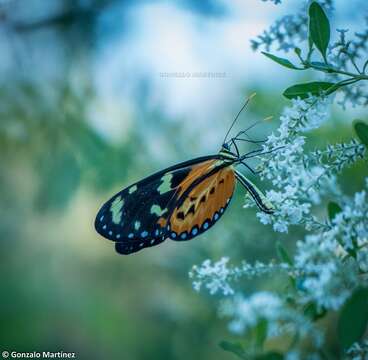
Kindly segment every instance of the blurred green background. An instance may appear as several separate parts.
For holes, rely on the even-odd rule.
[[[231,359],[232,355],[223,352],[218,346],[219,341],[229,338],[225,320],[218,319],[216,307],[217,299],[193,291],[188,275],[191,266],[209,258],[217,260],[223,256],[230,256],[233,260],[268,261],[276,257],[274,243],[281,239],[291,250],[300,234],[295,228],[287,235],[273,233],[271,228],[260,225],[255,216],[255,209],[242,209],[244,191],[238,188],[230,207],[220,223],[194,241],[179,243],[168,240],[159,246],[125,257],[116,254],[112,244],[98,235],[93,228],[94,217],[101,204],[117,191],[152,172],[177,162],[218,151],[222,139],[232,119],[247,96],[256,91],[258,95],[241,118],[237,128],[244,128],[255,121],[274,114],[273,121],[258,125],[251,134],[256,138],[263,138],[278,126],[277,117],[286,103],[280,95],[285,87],[295,80],[295,75],[250,50],[249,41],[284,13],[298,8],[297,1],[281,7],[257,1],[226,3],[222,1],[178,1],[169,2],[112,0],[1,0],[0,5],[0,157],[1,161],[0,182],[0,280],[0,350],[33,351],[74,351],[79,359]],[[357,114],[351,108],[344,115],[336,108],[329,123],[309,138],[309,147],[324,146],[327,139],[335,142],[351,138],[350,122]],[[281,280],[267,277],[238,284],[248,294],[259,288],[282,289]],[[362,167],[347,170],[344,179],[349,192],[359,189],[362,183]],[[162,77],[162,72],[222,72],[224,77]],[[342,8],[344,19],[355,16]],[[252,179],[265,189],[271,186]]]

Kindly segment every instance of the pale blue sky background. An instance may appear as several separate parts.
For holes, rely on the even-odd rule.
[[[85,77],[92,78],[98,96],[91,106],[90,113],[91,121],[99,132],[112,140],[120,141],[142,112],[157,111],[172,121],[182,123],[193,132],[200,130],[206,132],[206,139],[202,145],[204,151],[214,150],[232,117],[246,96],[253,92],[257,85],[279,94],[294,81],[294,77],[301,75],[279,66],[250,48],[250,40],[254,38],[281,16],[297,9],[305,2],[300,0],[286,0],[276,7],[273,3],[259,0],[169,1],[114,1],[97,16],[97,25],[91,29],[91,37],[84,46],[93,49],[94,56],[86,56],[78,49],[70,49],[74,38],[60,40],[58,31],[52,28],[29,32],[14,32],[14,25],[26,19],[30,22],[61,12],[61,1],[29,0],[0,0],[4,9],[9,8],[7,21],[0,26],[0,76],[5,80],[9,75],[27,78],[48,86],[56,79],[63,79],[66,73],[76,88],[83,84]],[[368,6],[365,1],[356,0],[353,7],[351,2],[338,0],[334,17],[335,25],[343,28],[355,23],[354,18],[363,18]],[[160,72],[223,72],[226,77],[216,78],[162,78]],[[155,138],[150,140],[154,150]],[[270,115],[265,108],[265,116]]]

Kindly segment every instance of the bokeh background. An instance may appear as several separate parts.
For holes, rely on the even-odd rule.
[[[309,73],[293,73],[251,50],[250,41],[281,16],[299,10],[300,1],[286,1],[280,6],[258,0],[153,1],[109,0],[0,0],[0,296],[0,350],[33,351],[74,351],[80,359],[231,359],[232,355],[223,352],[218,346],[219,341],[229,338],[225,320],[217,318],[216,298],[194,292],[188,274],[191,266],[209,258],[216,260],[229,255],[233,260],[268,261],[276,257],[275,244],[280,239],[291,251],[300,235],[295,228],[288,234],[276,234],[256,220],[255,209],[243,209],[244,190],[238,188],[230,207],[219,224],[205,234],[190,242],[176,243],[169,240],[159,246],[125,257],[116,254],[112,244],[94,231],[93,225],[95,214],[102,203],[121,188],[157,170],[177,162],[218,151],[228,127],[247,96],[258,92],[237,125],[238,130],[271,115],[274,120],[260,123],[250,134],[260,140],[277,127],[281,110],[288,102],[281,97],[282,91],[297,80],[308,80],[314,75]],[[309,136],[310,147],[323,146],[327,141],[342,141],[351,137],[351,119],[360,115],[356,110],[333,108],[330,123]],[[361,17],[347,2],[338,1],[334,21],[348,27]],[[281,280],[268,277],[239,284],[248,293],[261,288],[280,289]],[[361,188],[361,176],[354,176],[361,168],[346,170],[342,180],[348,192]],[[250,177],[265,190],[271,186]],[[195,76],[197,72],[218,74]],[[252,149],[245,145],[241,151]]]

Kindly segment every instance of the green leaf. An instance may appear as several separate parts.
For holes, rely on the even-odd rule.
[[[328,204],[327,208],[328,212],[329,220],[332,221],[336,215],[342,211],[341,207],[336,203],[331,201]]]
[[[314,302],[310,302],[306,304],[303,310],[305,316],[306,316],[315,321],[324,317],[327,313],[328,312],[324,309],[319,309],[315,303]]]
[[[338,324],[338,335],[340,344],[343,349],[348,349],[354,342],[359,341],[364,334],[367,327],[368,317],[368,288],[358,288],[346,302],[342,308]]]
[[[242,359],[246,359],[246,354],[241,344],[239,343],[234,343],[226,341],[221,341],[219,344],[220,347],[225,351],[232,353],[238,357]]]
[[[256,356],[255,359],[256,360],[283,360],[283,358],[284,358],[282,354],[275,352],[268,352],[268,353]]]
[[[255,338],[256,344],[258,348],[262,348],[267,337],[268,329],[268,323],[266,319],[261,319],[258,323],[255,329]]]
[[[293,264],[293,262],[291,258],[284,247],[283,246],[279,240],[276,244],[276,251],[278,256],[280,260],[292,266]]]
[[[287,59],[281,58],[266,52],[262,52],[262,54],[263,54],[272,60],[281,65],[288,68],[296,70],[304,70],[301,68],[299,68],[294,65]]]
[[[327,49],[330,39],[330,26],[329,21],[322,7],[316,2],[312,2],[309,8],[309,37],[310,39],[321,53],[323,57],[326,62],[326,53]]]
[[[312,95],[319,95],[323,92],[330,94],[332,90],[334,91],[337,89],[336,84],[329,82],[321,82],[317,81],[313,82],[298,84],[294,85],[286,89],[283,94],[286,98],[291,99],[298,98],[305,99]]]
[[[356,120],[353,125],[355,131],[360,141],[368,148],[368,125],[362,121],[358,120]]]
[[[313,48],[313,42],[309,34],[308,39],[308,45],[309,49],[308,60],[309,60],[311,56],[314,49]]]

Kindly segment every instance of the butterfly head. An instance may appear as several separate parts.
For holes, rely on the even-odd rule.
[[[227,143],[223,143],[222,148],[221,150],[228,151],[230,151],[230,145]]]
[[[265,141],[253,141],[253,140],[236,137],[235,138],[231,138],[228,142],[224,142],[220,150],[219,154],[222,159],[228,163],[235,164],[233,165],[241,164],[245,165],[248,169],[255,173],[245,162],[247,160],[258,156],[267,154],[272,152],[284,148],[280,147],[265,152],[263,147],[261,146],[254,150],[249,151],[244,154],[241,153],[237,143],[239,141],[243,141],[248,142],[252,144],[262,143]]]
[[[231,146],[231,142],[227,142],[223,143],[219,153],[221,157],[225,160],[233,162],[237,161],[237,160],[239,157],[240,156],[236,153],[232,151]]]

